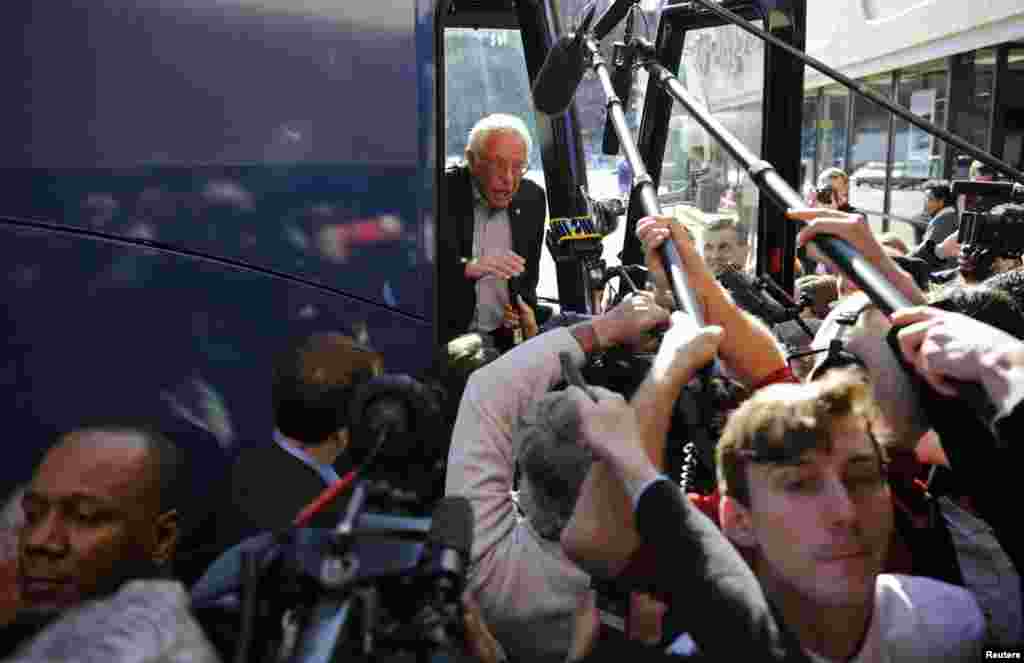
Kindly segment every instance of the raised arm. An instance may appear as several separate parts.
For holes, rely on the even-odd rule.
[[[657,249],[664,241],[673,240],[683,263],[683,268],[702,308],[706,324],[720,326],[726,333],[718,350],[722,360],[740,381],[749,387],[755,386],[787,366],[784,353],[769,329],[755,317],[741,310],[715,278],[678,220],[671,217],[646,217],[639,222],[636,233],[644,245],[647,265],[654,277],[659,293],[667,293],[668,285],[666,273]]]
[[[667,321],[668,313],[655,305],[650,295],[642,294],[627,300],[608,313],[570,327],[552,330],[523,343],[490,364],[478,370],[470,377],[457,414],[449,455],[445,489],[446,495],[462,495],[471,501],[474,513],[474,537],[472,554],[473,577],[478,578],[501,572],[502,565],[497,560],[503,547],[512,545],[510,535],[518,522],[511,496],[516,451],[513,447],[512,430],[528,405],[548,391],[561,377],[560,353],[567,351],[578,366],[584,362],[586,354],[619,344],[638,342],[649,330]]]
[[[630,420],[635,417],[638,447],[651,467],[660,471],[664,463],[664,449],[675,401],[683,387],[700,367],[708,363],[722,340],[722,330],[716,326],[698,329],[692,319],[680,312],[672,313],[672,325],[662,342],[649,373],[634,395],[630,406],[623,405],[623,416]],[[607,463],[598,460],[592,467],[582,487],[575,511],[562,536],[562,546],[567,555],[583,568],[594,574],[609,577],[618,576],[640,544],[634,524],[633,507],[622,483]],[[624,438],[623,445],[631,444]]]
[[[881,271],[882,275],[914,304],[927,304],[926,296],[919,288],[911,275],[897,265],[893,258],[886,253],[872,232],[867,221],[862,215],[852,214],[826,209],[793,210],[786,215],[791,219],[810,222],[797,234],[797,244],[802,247],[819,235],[828,234],[845,240],[869,262]],[[832,262],[811,247],[811,256],[817,260]]]
[[[583,425],[583,441],[614,474],[635,510],[636,531],[640,540],[653,550],[654,565],[652,581],[673,603],[693,605],[688,628],[702,655],[711,660],[806,661],[805,657],[795,637],[777,622],[755,576],[736,550],[712,522],[691,504],[678,488],[659,474],[640,443],[642,415],[634,408],[617,399],[604,399],[595,403],[579,389],[571,388],[570,397],[576,402]],[[714,353],[714,332],[700,331],[696,337],[703,348],[694,353]]]

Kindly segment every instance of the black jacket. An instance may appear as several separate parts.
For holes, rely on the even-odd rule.
[[[473,183],[468,167],[461,166],[447,170],[443,179],[440,200],[440,209],[436,224],[439,239],[437,260],[439,264],[438,298],[440,305],[438,326],[440,342],[445,343],[467,331],[476,308],[476,294],[475,283],[464,276],[464,259],[472,258],[474,215]],[[519,189],[508,208],[514,251],[526,260],[525,271],[519,280],[519,290],[525,301],[535,308],[541,250],[547,213],[545,191],[531,180],[523,179]]]
[[[673,609],[684,608],[682,620],[700,650],[702,660],[727,661],[808,661],[795,636],[779,622],[753,572],[717,527],[684,496],[678,487],[667,481],[660,481],[651,485],[641,496],[636,514],[637,527],[642,543],[654,550],[653,590],[669,596]]]
[[[209,514],[201,525],[179,547],[175,568],[177,577],[188,585],[193,584],[224,551],[251,536],[267,531],[274,531],[287,527],[299,511],[319,496],[326,487],[323,480],[316,471],[282,449],[276,443],[271,442],[245,448],[241,453],[212,497]],[[309,526],[333,528],[339,522],[345,511],[347,496],[343,495],[312,519]],[[347,458],[343,454],[334,467],[341,476],[349,469]]]

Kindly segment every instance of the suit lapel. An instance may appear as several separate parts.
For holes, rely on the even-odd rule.
[[[474,204],[473,183],[468,167],[463,167],[461,171],[460,194],[456,196],[454,203],[458,211],[457,218],[452,220],[456,223],[456,229],[458,233],[458,243],[460,256],[468,257],[472,256],[473,247],[474,217]]]

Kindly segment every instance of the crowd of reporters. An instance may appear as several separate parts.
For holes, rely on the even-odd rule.
[[[525,340],[503,353],[482,334],[468,334],[446,343],[425,384],[385,379],[386,358],[338,333],[303,338],[281,355],[271,379],[275,422],[271,443],[246,450],[236,461],[203,521],[183,528],[177,504],[188,476],[172,441],[143,425],[104,421],[64,434],[46,455],[21,496],[16,605],[2,631],[2,654],[17,660],[239,660],[239,638],[249,639],[237,603],[246,589],[236,582],[235,603],[198,601],[219,584],[217,560],[262,532],[281,533],[328,488],[372,464],[378,469],[376,487],[390,505],[439,501],[442,495],[467,500],[473,514],[453,657],[488,661],[622,660],[625,656],[698,660],[977,661],[984,652],[1017,652],[1024,635],[1013,485],[1020,459],[1016,438],[1024,395],[1024,270],[993,260],[982,280],[976,259],[952,285],[932,286],[929,276],[951,265],[954,232],[946,217],[955,202],[936,184],[933,226],[906,258],[873,234],[864,217],[835,208],[792,212],[807,259],[828,264],[811,246],[821,233],[843,238],[914,305],[886,317],[844,274],[806,275],[779,305],[793,320],[772,319],[721,284],[721,274],[745,263],[747,238],[740,228],[720,222],[693,233],[672,217],[648,217],[637,225],[650,276],[649,287],[597,316],[557,316],[539,328],[527,302],[505,314],[507,323],[529,322]],[[437,429],[414,431],[388,452],[373,445],[357,404],[399,384],[439,421]],[[676,308],[657,248],[672,241],[703,312],[704,328]],[[343,496],[302,524],[330,530],[346,518],[349,497]],[[286,636],[257,633],[284,651]]]

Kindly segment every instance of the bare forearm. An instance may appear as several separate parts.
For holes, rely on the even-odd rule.
[[[770,330],[755,317],[738,308],[728,293],[717,280],[693,247],[685,247],[681,253],[685,269],[696,291],[704,309],[705,324],[721,326],[726,332],[719,348],[719,354],[740,381],[749,386],[757,383],[786,365],[785,355]]]
[[[615,470],[604,461],[593,465],[582,487],[573,516],[563,535],[562,542],[567,555],[589,572],[608,577],[618,576],[640,544],[633,515],[632,502],[619,471]],[[622,440],[621,444],[639,444],[655,469],[664,467],[664,448],[675,400],[684,383],[694,371],[660,374],[656,366],[638,389],[631,402],[638,415],[639,433],[637,440]]]

